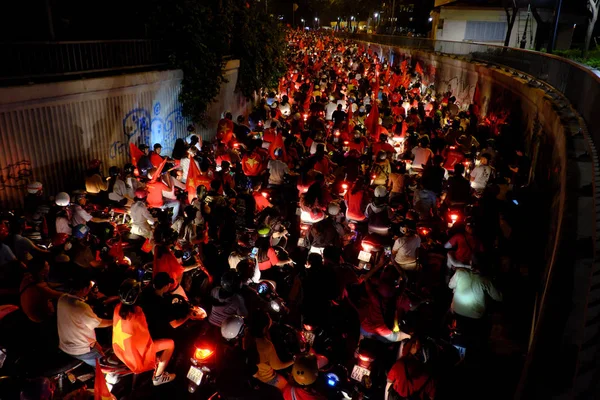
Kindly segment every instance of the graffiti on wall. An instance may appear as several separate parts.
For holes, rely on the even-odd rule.
[[[144,108],[135,108],[126,113],[122,123],[124,139],[115,141],[108,148],[109,158],[113,159],[121,155],[129,154],[129,143],[144,144],[148,144],[151,148],[154,143],[161,143],[163,150],[163,154],[167,154],[172,151],[177,135],[177,126],[184,128],[186,121],[181,112],[180,106],[165,114],[162,112],[163,108],[160,102],[155,102],[151,110]]]
[[[25,188],[32,177],[31,160],[22,160],[15,163],[7,165],[6,167],[0,168],[0,190]]]

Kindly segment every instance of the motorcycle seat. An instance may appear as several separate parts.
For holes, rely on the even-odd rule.
[[[39,354],[32,354],[30,360],[20,360],[20,364],[27,367],[27,374],[33,376],[40,376],[51,377],[72,371],[74,369],[83,364],[83,362],[61,351],[57,350],[41,357]]]

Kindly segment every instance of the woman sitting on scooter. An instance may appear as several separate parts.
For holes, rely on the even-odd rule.
[[[344,198],[346,205],[346,220],[361,221],[367,219],[363,211],[368,203],[366,194],[367,190],[365,183],[364,178],[360,177],[355,182],[351,190],[346,192]]]
[[[324,187],[325,183],[325,177],[321,174],[317,174],[315,177],[315,182],[311,184],[306,193],[301,196],[299,204],[302,211],[302,218],[313,223],[320,221],[325,217],[325,207],[329,204],[331,197]]]

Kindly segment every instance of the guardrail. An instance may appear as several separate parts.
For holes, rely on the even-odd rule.
[[[467,42],[438,41],[429,39],[402,37],[386,35],[348,34],[341,33],[340,37],[379,44],[436,53],[466,57],[476,61],[502,66],[524,73],[534,79],[543,82],[562,94],[583,119],[587,126],[582,132],[585,139],[589,139],[588,152],[593,165],[592,170],[587,172],[592,183],[590,193],[594,205],[600,204],[600,167],[595,149],[600,147],[600,120],[597,116],[600,106],[600,73],[575,62],[561,57],[533,51]],[[600,302],[600,265],[596,255],[600,248],[600,215],[592,207],[585,216],[590,225],[592,248],[590,274],[587,298],[583,321],[579,321],[583,326],[583,335],[579,349],[573,379],[573,387],[577,399],[595,398],[600,372],[595,361],[600,348],[600,314],[598,310]],[[536,307],[534,318],[539,322],[541,317],[539,312],[547,300],[545,293],[552,279],[553,269],[557,265],[550,265],[543,279],[543,295]],[[536,392],[535,384],[530,384],[526,366],[517,396],[524,399]],[[577,255],[573,253],[573,238],[563,237],[568,244],[559,246],[562,260],[569,257],[573,260]],[[572,209],[564,216],[577,232],[582,228],[577,226],[577,213]],[[553,352],[559,343],[546,343],[540,351]],[[565,190],[581,190],[576,182],[571,182]],[[577,160],[571,159],[569,168],[577,170]],[[541,384],[548,385],[548,375],[546,375]],[[528,366],[534,356],[529,353]],[[562,298],[554,301],[559,303],[567,300]],[[565,149],[566,153],[574,153],[572,149]],[[550,330],[558,328],[546,326]],[[537,353],[534,347],[530,352]],[[575,210],[579,207],[576,203]]]
[[[0,43],[0,53],[5,56],[0,64],[0,82],[8,82],[16,80],[55,77],[127,70],[142,68],[167,66],[168,62],[167,55],[159,41],[147,40],[113,40],[111,41],[73,41],[51,42],[18,42]]]

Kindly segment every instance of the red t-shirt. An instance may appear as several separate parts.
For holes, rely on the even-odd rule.
[[[319,394],[310,392],[305,389],[300,387],[294,386],[288,384],[283,390],[283,396],[284,400],[324,400],[327,398]]]
[[[162,207],[164,203],[163,200],[162,191],[169,191],[170,187],[165,184],[161,181],[156,181],[158,182],[148,183],[147,186],[148,193],[147,202],[149,208],[158,208]]]
[[[384,317],[384,310],[383,303],[380,299],[380,296],[370,284],[367,284],[367,290],[369,297],[368,305],[366,310],[366,313],[361,322],[361,327],[368,332],[380,335],[388,335],[392,333],[386,324]],[[404,296],[402,296],[396,299],[396,311],[402,310],[405,313],[410,310],[410,300]]]
[[[273,266],[277,264],[279,260],[277,256],[277,254],[273,248],[272,247],[268,249],[267,255],[267,259],[263,261],[258,262],[260,272],[261,271],[267,270],[269,269]]]
[[[376,142],[378,143],[373,144],[372,149],[373,149],[373,153],[375,156],[380,152],[378,151],[383,151],[387,153],[393,153],[395,152],[394,148],[390,144],[386,142],[382,143],[380,142]]]
[[[313,169],[320,172],[321,173],[326,176],[328,176],[330,172],[330,163],[327,157],[323,157],[320,161],[315,162]]]
[[[349,150],[357,150],[361,155],[363,154],[365,145],[363,141],[362,141],[359,143],[355,143],[354,141],[350,141],[350,142],[348,145]]]
[[[477,252],[483,252],[483,246],[479,240],[472,236],[468,236],[462,233],[454,235],[448,242],[455,248],[455,258],[460,262],[464,264],[469,264],[472,260],[473,255]]]
[[[364,194],[364,191],[360,190],[353,194],[352,193],[350,188],[345,196],[345,198],[347,205],[347,217],[352,220],[361,221],[365,219],[364,210],[362,207]]]
[[[243,171],[246,176],[257,176],[262,172],[263,168],[263,158],[257,153],[253,153],[245,155],[242,160],[242,167]]]
[[[392,382],[392,387],[401,397],[405,398],[416,393],[422,397],[427,394],[427,398],[433,399],[435,396],[436,388],[435,381],[431,378],[429,374],[416,360],[408,358],[402,358],[397,361],[388,373],[387,380]]]
[[[180,281],[184,271],[184,267],[179,263],[173,253],[169,250],[166,254],[161,255],[163,257],[157,258],[155,254],[153,265],[153,278],[160,272],[167,272],[174,281],[170,289],[173,290],[177,287]]]

